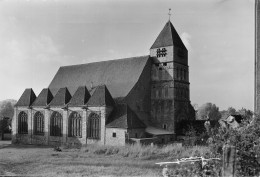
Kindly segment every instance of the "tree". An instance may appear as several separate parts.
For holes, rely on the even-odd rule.
[[[14,100],[3,100],[5,101],[0,101],[0,117],[5,117],[12,118],[14,114],[14,104],[17,102]]]
[[[222,148],[224,144],[232,145],[236,147],[236,172],[237,176],[259,176],[260,172],[260,138],[259,140],[260,134],[260,116],[254,116],[250,110],[243,109],[237,112],[243,112],[242,116],[244,118],[239,128],[234,129],[230,128],[221,127],[215,130],[211,138],[212,140],[210,143],[211,152],[215,154],[219,154],[221,156],[222,152]]]
[[[199,104],[196,103],[192,104],[192,105],[195,111],[199,110],[198,109],[198,105]]]
[[[222,119],[223,118],[227,118],[228,116],[237,114],[237,112],[235,108],[231,107],[230,107],[226,110],[220,111]]]
[[[209,118],[211,120],[219,120],[221,117],[221,113],[220,115],[219,109],[215,104],[209,103],[205,103],[207,104],[204,104],[198,108],[198,110],[197,115],[199,120],[207,120]]]

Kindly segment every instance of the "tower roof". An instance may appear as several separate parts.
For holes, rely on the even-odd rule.
[[[27,90],[26,88],[22,95],[18,101],[15,106],[31,106],[31,104],[35,101],[36,97],[36,96],[32,88],[28,88]]]
[[[55,106],[53,107],[57,106],[59,107],[66,106],[66,104],[70,101],[71,97],[71,95],[66,87],[62,88],[60,88],[57,93],[54,97],[52,101],[50,102],[49,106]]]
[[[81,106],[85,105],[91,96],[90,95],[90,94],[87,89],[86,86],[82,86],[78,87],[78,88],[75,93],[72,97],[69,103],[69,106]]]
[[[176,46],[184,49],[187,50],[180,37],[174,27],[170,21],[168,21],[153,44],[151,48],[152,49],[161,47],[172,46]]]
[[[33,103],[32,106],[37,106],[35,107],[40,106],[46,106],[50,103],[53,98],[53,96],[49,89],[48,88],[44,88],[40,93],[36,99]]]
[[[114,104],[115,104],[113,99],[110,93],[106,87],[105,85],[99,85],[101,86],[97,86],[92,92],[93,93],[89,100],[88,101],[86,105],[87,106],[114,106]]]

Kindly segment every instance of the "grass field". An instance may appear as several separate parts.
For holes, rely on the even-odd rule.
[[[55,152],[52,147],[44,147],[32,145],[12,145],[7,141],[0,141],[0,175],[13,175],[36,176],[94,176],[146,176],[152,177],[161,175],[162,168],[154,163],[159,162],[172,160],[178,158],[177,156],[189,156],[195,153],[202,153],[208,151],[202,148],[192,149],[187,149],[183,150],[183,148],[179,147],[168,146],[163,148],[153,147],[130,146],[128,147],[98,147],[90,146],[79,149],[70,149],[62,148],[62,152]]]

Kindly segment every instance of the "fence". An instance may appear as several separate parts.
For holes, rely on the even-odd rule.
[[[222,170],[222,176],[225,177],[235,177],[236,157],[236,150],[235,146],[225,145],[223,148]],[[222,160],[219,158],[207,158],[209,159],[202,157],[191,157],[187,158],[177,159],[176,161],[172,162],[160,162],[155,164],[157,164],[164,167],[162,172],[164,177],[169,177],[169,175],[167,171],[168,170],[167,165],[172,164],[178,164],[190,162],[192,163],[197,162],[201,162],[201,171],[207,171],[207,165],[208,161],[218,160]]]

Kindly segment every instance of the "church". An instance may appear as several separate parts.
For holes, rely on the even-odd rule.
[[[148,144],[153,142],[162,144],[172,142],[176,139],[178,123],[184,120],[195,120],[195,112],[190,102],[190,91],[188,57],[188,51],[170,20],[164,25],[164,27],[150,48],[150,55],[106,61],[60,67],[56,74],[47,88],[43,88],[37,97],[32,88],[25,89],[23,93],[15,106],[15,111],[12,123],[12,143],[50,145],[84,145],[88,144],[111,145],[125,145],[129,143],[140,143]]]

